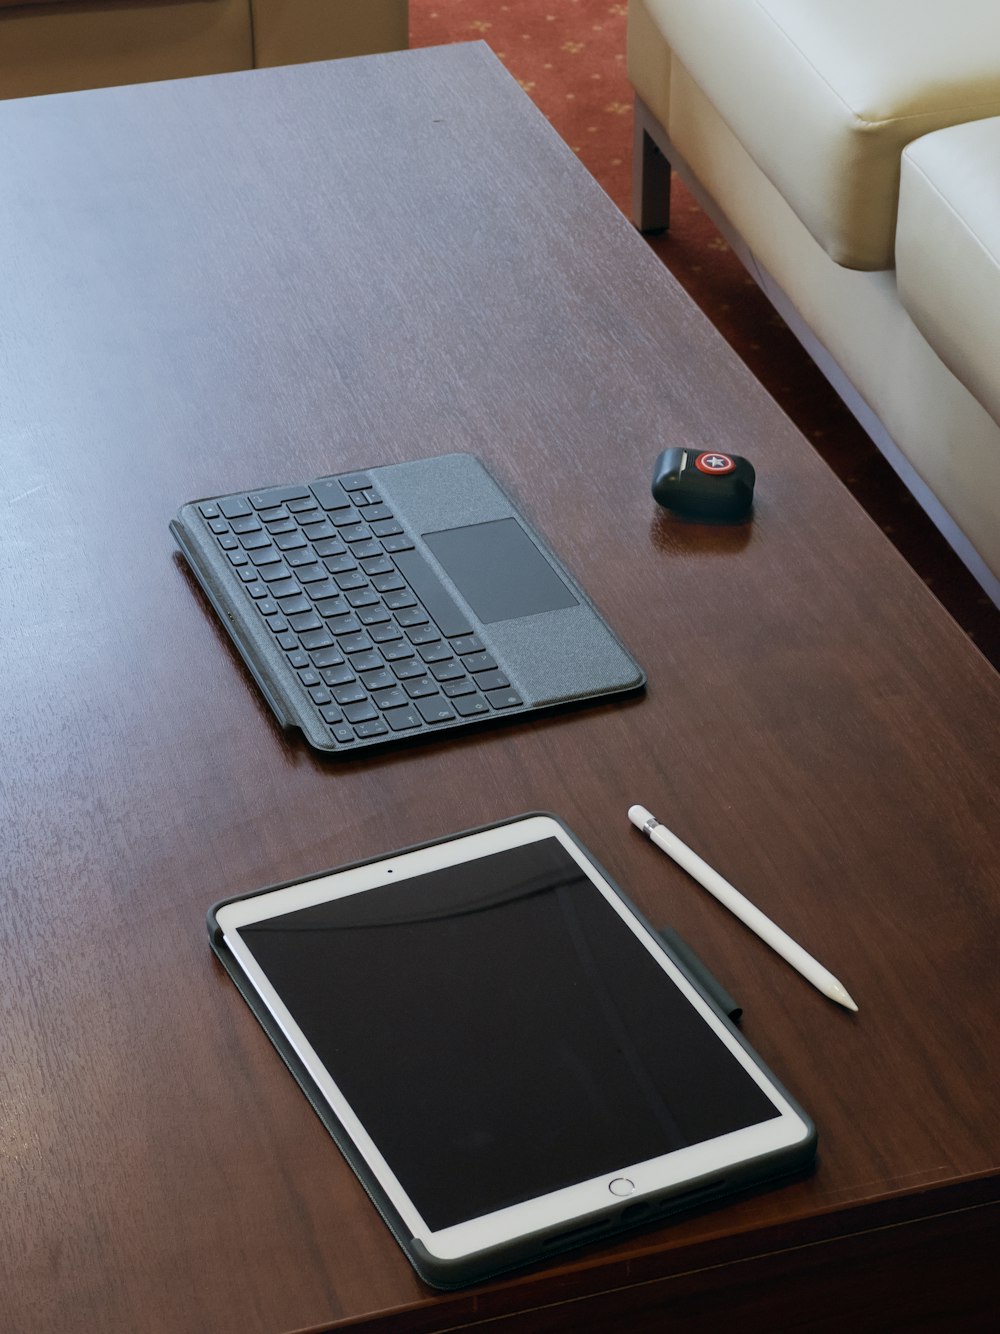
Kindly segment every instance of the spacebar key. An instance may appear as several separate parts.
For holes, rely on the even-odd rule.
[[[397,566],[440,630],[446,638],[471,633],[474,628],[468,617],[458,606],[444,588],[436,574],[423,557],[413,550],[394,552],[393,557]]]

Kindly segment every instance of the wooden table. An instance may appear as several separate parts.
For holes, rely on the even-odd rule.
[[[420,1332],[483,1324],[503,1330],[609,1329],[980,1328],[991,1306],[1000,1178],[1000,1101],[997,1097],[1000,709],[998,679],[684,295],[482,44],[9,103],[0,106],[0,431],[3,477],[3,852],[0,897],[0,1328],[14,1332],[279,1331],[302,1327]],[[421,1285],[208,947],[203,913],[217,898],[533,808],[557,810],[654,921],[676,926],[745,1005],[745,1034],[817,1119],[822,1152],[811,1177],[465,1293],[438,1295]],[[282,735],[174,549],[167,521],[191,497],[454,450],[476,451],[514,494],[650,673],[647,697],[334,765]],[[862,1008],[855,1017],[825,1001],[627,824],[626,807],[645,803],[844,980]],[[667,444],[729,448],[752,458],[760,479],[753,523],[721,528],[669,519],[649,498],[652,459]]]

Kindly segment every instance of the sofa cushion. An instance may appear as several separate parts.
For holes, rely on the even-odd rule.
[[[901,150],[910,141],[933,130],[977,118],[1000,115],[1000,0],[949,0],[949,4],[923,4],[910,0],[632,0],[633,11],[641,8],[759,166],[783,194],[808,229],[835,261],[857,269],[892,267]],[[641,84],[650,63],[630,60],[630,74],[640,96],[655,104]]]
[[[939,357],[1000,423],[1000,117],[942,130],[911,143],[903,153],[896,248],[898,289],[901,301],[918,328]]]

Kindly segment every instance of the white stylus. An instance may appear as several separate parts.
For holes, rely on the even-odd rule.
[[[857,1011],[858,1007],[841,983],[825,968],[663,825],[642,806],[634,805],[629,808],[628,817],[658,847],[668,855],[823,994],[850,1010]]]

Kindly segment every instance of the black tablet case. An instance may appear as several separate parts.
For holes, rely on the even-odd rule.
[[[647,921],[562,820],[549,812],[530,812],[294,879],[218,901],[209,909],[207,920],[211,947],[276,1048],[419,1276],[428,1284],[443,1289],[455,1289],[485,1280],[506,1270],[538,1262],[585,1243],[605,1239],[687,1209],[729,1197],[743,1189],[768,1183],[810,1167],[816,1152],[816,1130],[809,1117],[754,1052],[734,1024],[743,1011],[674,931],[658,930]],[[619,1214],[573,1225],[557,1236],[525,1237],[456,1262],[444,1262],[429,1253],[409,1231],[292,1047],[225,944],[216,914],[224,905],[369,864],[531,818],[542,814],[558,823],[638,920],[660,941],[675,964],[714,1009],[743,1048],[811,1129],[805,1142],[727,1171],[725,1182],[694,1185],[667,1200],[630,1206],[625,1200]]]

